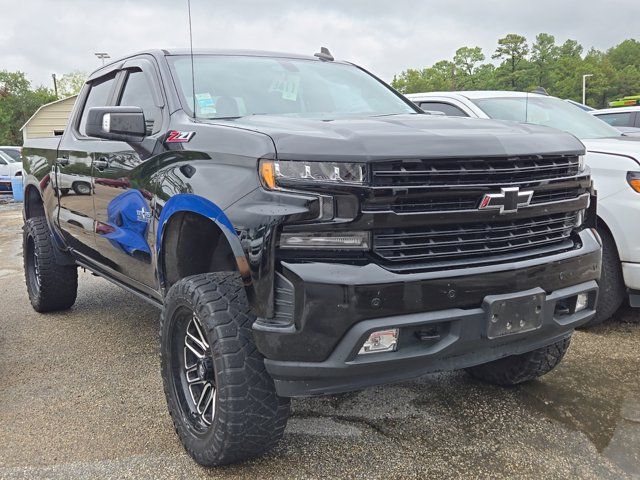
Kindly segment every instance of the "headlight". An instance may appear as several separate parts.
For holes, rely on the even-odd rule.
[[[585,165],[586,167],[585,158],[586,156],[584,155],[579,155],[578,158],[579,164],[578,162],[579,172],[585,171]]]
[[[346,184],[362,185],[366,177],[365,165],[357,163],[323,162],[281,161],[261,160],[259,168],[262,183],[267,189],[275,190],[285,187],[293,187],[297,185],[313,183]]]
[[[627,180],[632,189],[637,192],[640,193],[640,172],[631,171],[633,172],[627,172]]]

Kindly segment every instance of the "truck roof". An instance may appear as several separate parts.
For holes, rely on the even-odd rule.
[[[193,49],[194,56],[203,55],[238,56],[252,56],[261,57],[284,58],[320,61],[320,59],[312,55],[306,55],[283,52],[243,49],[199,49]],[[151,49],[136,52],[126,56],[115,59],[96,70],[89,75],[89,80],[103,75],[108,72],[117,68],[126,60],[144,54],[153,56],[157,58],[169,56],[190,55],[191,51],[187,48],[171,48],[169,49]],[[347,62],[335,61],[335,63],[345,63]]]
[[[444,97],[461,98],[474,99],[511,97],[516,98],[527,97],[531,98],[538,97],[545,97],[547,96],[535,93],[512,91],[489,90],[484,91],[453,91],[431,92],[409,94],[405,95],[412,100],[440,96]]]

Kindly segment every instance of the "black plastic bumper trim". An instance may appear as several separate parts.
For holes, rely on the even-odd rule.
[[[431,372],[464,368],[512,355],[528,352],[555,342],[569,335],[574,328],[585,323],[595,315],[598,287],[595,280],[561,289],[546,295],[543,304],[541,329],[492,339],[487,338],[485,332],[487,313],[483,308],[465,309],[454,309],[373,319],[359,322],[350,329],[325,361],[319,362],[294,362],[265,360],[266,369],[274,379],[278,395],[293,397],[329,394],[355,390],[375,385],[397,382],[417,377]],[[412,344],[405,348],[400,344],[397,351],[363,356],[358,356],[357,351],[371,332],[381,329],[414,327],[450,323],[448,333],[435,343],[428,345]],[[590,296],[586,310],[557,317],[554,313],[558,301],[580,294],[585,292]],[[516,298],[521,292],[513,293]]]

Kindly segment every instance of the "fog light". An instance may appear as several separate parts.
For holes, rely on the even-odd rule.
[[[576,301],[575,312],[578,312],[586,309],[587,308],[588,300],[588,294],[586,293],[581,293],[577,295]]]
[[[281,234],[279,244],[280,248],[287,249],[330,249],[353,250],[369,250],[370,247],[369,232],[359,232],[307,232],[293,233],[285,232]]]
[[[364,354],[397,351],[397,341],[399,329],[389,329],[387,330],[380,330],[372,333],[364,343],[358,354]]]

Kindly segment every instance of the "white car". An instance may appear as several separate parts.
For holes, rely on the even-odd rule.
[[[626,136],[602,121],[568,103],[554,97],[537,94],[503,91],[465,91],[461,92],[438,92],[411,94],[406,96],[426,111],[441,112],[447,115],[480,118],[489,118],[538,124],[552,127],[572,133],[583,142],[587,151],[586,162],[591,168],[593,180],[598,193],[598,229],[603,241],[603,266],[597,317],[589,324],[594,325],[607,319],[617,311],[628,293],[632,307],[640,307],[640,218],[640,138]]]
[[[13,158],[15,161],[20,163],[22,162],[21,155],[22,147],[16,146],[0,146],[0,152],[2,152]]]
[[[593,110],[589,112],[591,114],[606,122],[618,130],[629,135],[640,135],[640,106],[630,106],[626,107],[621,107]]]
[[[10,177],[23,175],[22,174],[23,167],[21,162],[17,161],[13,158],[7,154],[0,150],[0,176]]]

